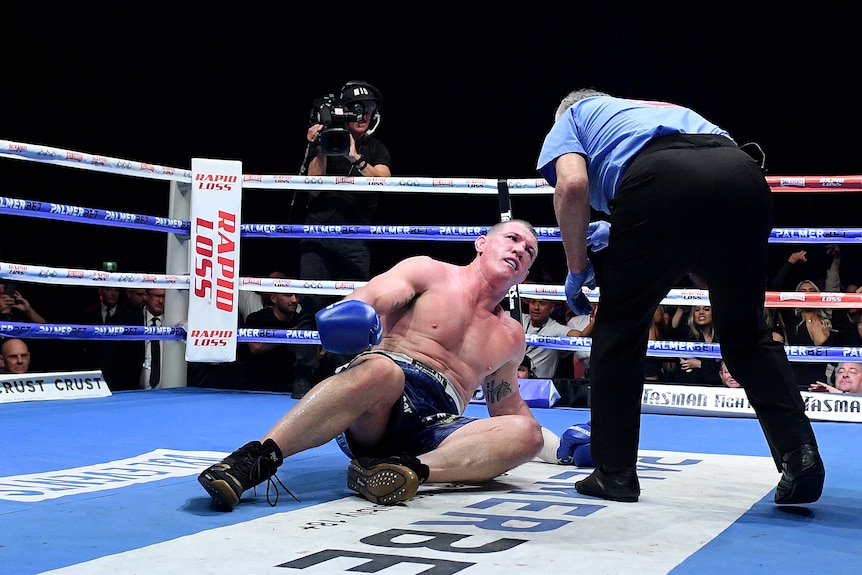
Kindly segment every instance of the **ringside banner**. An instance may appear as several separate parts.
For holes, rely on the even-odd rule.
[[[0,374],[0,404],[18,402],[43,400],[74,399],[111,396],[112,394],[100,370],[96,371],[50,372],[37,372],[22,374]]]
[[[230,362],[236,359],[237,318],[240,224],[242,189],[242,163],[238,161],[193,158],[192,163],[191,228],[190,258],[191,278],[185,359],[192,362]]]
[[[743,388],[708,387],[704,386],[688,386],[647,382],[643,389],[641,413],[733,417],[756,417]],[[805,407],[805,413],[811,421],[862,422],[862,395],[800,391]]]

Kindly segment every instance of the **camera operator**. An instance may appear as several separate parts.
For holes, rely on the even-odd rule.
[[[343,86],[336,101],[330,101],[326,98],[316,101],[311,118],[330,120],[330,111],[347,112],[341,129],[315,121],[307,131],[308,151],[303,168],[308,176],[320,175],[366,177],[390,177],[390,155],[386,146],[372,135],[380,124],[381,92],[367,82],[351,81]],[[303,239],[300,243],[300,279],[344,280],[365,281],[370,277],[370,245],[366,240],[324,239]],[[315,191],[308,194],[306,223],[311,225],[372,224],[377,210],[378,196],[376,192]],[[313,383],[328,375],[328,365],[315,374],[320,359],[318,346],[302,345],[297,348],[297,369],[292,396],[299,399],[308,391]],[[298,321],[298,329],[316,329],[315,313],[332,301],[320,296],[304,295],[301,304],[302,312]],[[326,135],[342,138],[343,148],[333,150],[331,143],[339,138],[326,139]],[[350,358],[332,358],[335,364],[345,363]]]
[[[315,123],[308,129],[307,136],[309,151],[307,165],[307,175],[333,175],[379,177],[391,177],[389,152],[384,144],[372,136],[381,122],[379,112],[382,96],[378,90],[365,82],[352,81],[345,84],[340,93],[336,107],[352,112],[358,103],[361,107],[361,112],[354,117],[359,121],[344,121],[343,125],[349,136],[349,148],[342,153],[340,151],[327,156],[325,146],[321,146],[321,134],[330,128],[321,123]],[[344,194],[310,192],[309,213],[311,213],[315,198],[327,196],[339,196]],[[365,192],[351,195],[368,196]],[[376,194],[372,204],[376,209]],[[370,223],[353,221],[343,223]]]

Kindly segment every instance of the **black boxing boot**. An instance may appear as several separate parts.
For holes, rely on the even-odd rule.
[[[421,463],[418,458],[406,453],[398,456],[378,458],[356,458],[351,461],[348,468],[347,484],[350,489],[357,492],[371,502],[382,505],[393,505],[412,498],[416,495],[419,486],[429,478],[429,469],[427,465]]]
[[[207,468],[199,475],[198,480],[210,495],[216,507],[229,512],[237,505],[243,492],[267,481],[267,499],[270,505],[276,505],[269,499],[269,483],[273,478],[281,483],[275,475],[277,469],[283,462],[281,451],[272,439],[268,439],[264,442],[253,441],[236,450],[220,462]],[[277,487],[275,502],[279,499]],[[289,490],[281,484],[283,488],[291,494]]]
[[[821,495],[825,478],[825,469],[817,448],[815,444],[805,444],[797,449],[784,454],[782,458],[782,475],[775,492],[774,502],[779,505],[788,505],[810,503],[817,501]]]
[[[622,502],[637,502],[640,492],[640,488],[635,466],[619,468],[615,468],[599,465],[587,478],[575,483],[575,488],[578,493],[593,497]]]

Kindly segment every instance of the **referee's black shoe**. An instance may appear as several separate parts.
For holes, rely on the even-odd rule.
[[[775,492],[774,502],[779,505],[790,505],[810,503],[817,501],[821,497],[825,476],[825,468],[816,445],[812,444],[805,444],[797,449],[784,454],[782,458],[782,475]]]
[[[575,483],[575,489],[579,494],[620,502],[636,502],[640,494],[640,488],[635,466],[619,468],[615,468],[599,465],[588,477]]]

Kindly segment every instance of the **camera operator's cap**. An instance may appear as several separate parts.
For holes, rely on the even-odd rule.
[[[382,106],[382,96],[379,90],[373,86],[365,82],[359,81],[350,81],[345,84],[340,91],[339,102],[345,104],[352,102],[366,100],[374,100],[378,109]]]

